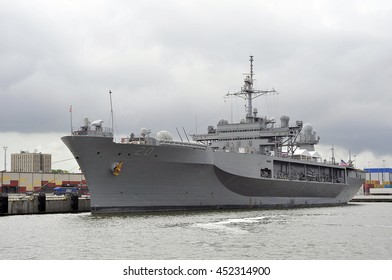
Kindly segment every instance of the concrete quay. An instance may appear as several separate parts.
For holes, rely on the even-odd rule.
[[[90,198],[86,196],[79,196],[75,194],[69,194],[57,196],[44,193],[34,194],[30,195],[8,194],[0,194],[0,216],[5,215],[37,214],[62,213],[68,213],[89,212],[91,208],[90,205]]]
[[[357,195],[353,197],[350,202],[392,202],[392,195]]]
[[[90,198],[87,196],[79,196],[75,194],[55,195],[50,195],[43,193],[29,195],[15,194],[4,194],[0,194],[0,216],[11,215],[36,214],[65,213],[69,213],[90,212],[91,210]],[[392,195],[357,195],[349,202],[392,202]]]

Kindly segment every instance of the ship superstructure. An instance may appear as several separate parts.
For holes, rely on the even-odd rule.
[[[303,125],[303,121],[296,121],[295,125],[289,125],[290,117],[283,115],[280,119],[280,126],[275,128],[276,122],[274,118],[263,117],[259,117],[257,108],[253,108],[252,100],[267,93],[276,93],[275,89],[269,90],[257,90],[253,88],[254,81],[253,66],[253,56],[250,56],[250,73],[244,80],[244,84],[240,91],[233,94],[228,94],[242,97],[247,100],[247,109],[246,118],[242,119],[239,123],[230,124],[227,120],[220,120],[215,129],[212,125],[208,127],[208,133],[193,135],[193,139],[198,142],[206,144],[216,151],[222,150],[227,152],[250,153],[257,153],[262,155],[283,156],[294,156],[294,151],[298,148],[314,152],[314,145],[318,143],[320,138],[316,137],[316,133],[310,124]]]
[[[268,207],[281,207],[343,204],[348,202],[356,193],[363,183],[365,176],[363,171],[355,169],[352,165],[342,166],[322,160],[314,147],[320,140],[312,126],[299,121],[292,125],[288,116],[282,116],[278,125],[273,118],[260,117],[252,103],[253,99],[265,94],[276,93],[275,89],[262,91],[254,89],[253,56],[250,56],[250,73],[245,77],[244,84],[240,91],[232,94],[246,99],[247,103],[246,117],[238,123],[230,123],[225,120],[220,120],[216,127],[209,126],[206,134],[192,134],[193,142],[174,141],[168,131],[159,131],[154,138],[147,129],[142,129],[140,136],[131,135],[118,143],[114,142],[112,132],[102,127],[102,120],[91,123],[86,119],[84,125],[71,136],[61,138],[74,155],[86,177],[91,194],[93,212],[126,212],[156,210],[229,208]]]

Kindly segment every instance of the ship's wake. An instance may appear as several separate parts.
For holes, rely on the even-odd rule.
[[[255,224],[264,224],[272,217],[262,216],[261,217],[241,218],[229,219],[215,222],[205,223],[200,223],[194,224],[194,226],[200,228],[208,230],[217,231],[231,232],[233,233],[244,234],[248,233],[250,228]]]

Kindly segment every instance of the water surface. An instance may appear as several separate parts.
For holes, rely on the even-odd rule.
[[[41,260],[62,259],[164,259],[282,259],[286,260],[295,259],[299,260],[318,259],[334,260],[347,259],[392,259],[392,203],[352,203],[346,206],[273,210],[209,211],[114,215],[97,215],[89,213],[73,214],[58,214],[7,216],[0,217],[0,231],[2,240],[0,244],[0,259],[20,260],[37,259]]]

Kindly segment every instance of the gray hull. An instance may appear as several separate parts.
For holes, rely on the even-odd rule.
[[[312,206],[319,205],[333,205],[347,203],[357,192],[364,181],[364,174],[354,169],[344,169],[346,176],[344,182],[328,182],[304,180],[278,179],[273,175],[269,178],[260,177],[260,171],[267,167],[272,170],[275,157],[252,154],[236,154],[189,147],[141,145],[114,143],[112,138],[88,136],[66,136],[61,138],[76,158],[86,178],[91,194],[91,206],[92,212],[124,212],[199,209]],[[121,161],[122,167],[118,176],[113,175],[113,166]],[[319,165],[309,163],[312,168],[320,168]],[[296,163],[297,161],[287,159],[288,162]]]

